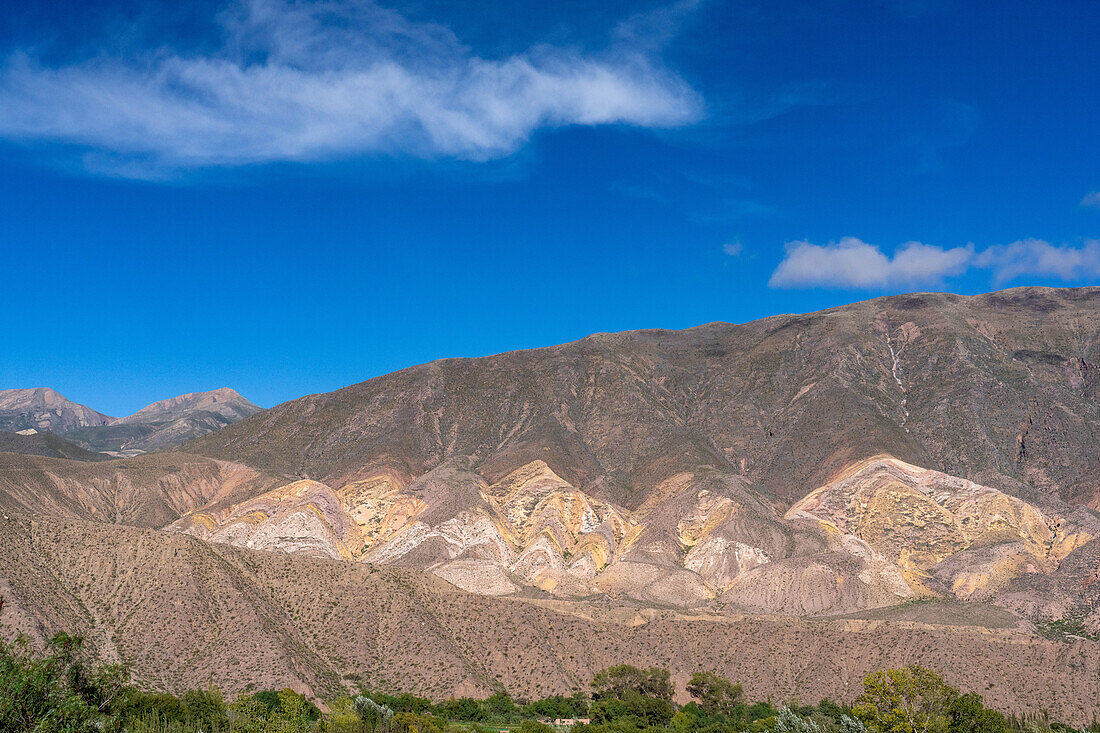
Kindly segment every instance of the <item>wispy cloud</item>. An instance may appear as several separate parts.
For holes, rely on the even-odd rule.
[[[1100,191],[1093,191],[1083,197],[1080,203],[1081,206],[1100,209]]]
[[[771,276],[769,286],[776,288],[803,288],[878,289],[941,284],[948,278],[961,275],[973,269],[988,270],[994,283],[1000,285],[1025,276],[1052,278],[1069,281],[1100,277],[1100,240],[1087,240],[1079,246],[1054,244],[1038,239],[1023,240],[1004,245],[994,245],[978,252],[972,244],[947,249],[918,242],[909,242],[898,247],[891,257],[877,246],[849,237],[823,246],[804,241],[787,243],[785,256]]]
[[[870,289],[902,285],[906,286],[939,281],[946,277],[963,273],[973,255],[972,247],[958,247],[949,249],[913,242],[903,244],[891,258],[883,253],[880,248],[853,237],[846,237],[835,243],[816,245],[804,240],[786,244],[786,256],[769,279],[769,286],[778,288],[832,287],[837,288]]]
[[[1004,245],[993,246],[977,254],[974,260],[975,267],[991,269],[995,283],[1002,284],[1025,275],[1056,278],[1066,281],[1100,277],[1100,240],[1087,240],[1080,248],[1067,245],[1054,245],[1043,240],[1027,239]]]
[[[0,68],[0,135],[9,139],[57,141],[91,150],[87,164],[118,175],[138,175],[189,168],[323,159],[369,152],[483,160],[512,153],[541,127],[620,124],[659,128],[685,125],[703,115],[703,99],[653,53],[615,44],[595,55],[544,46],[502,59],[479,58],[442,26],[413,22],[366,0],[246,0],[219,18],[226,40],[216,53],[190,54],[175,50],[146,51],[127,57],[97,58],[53,68],[25,53],[10,56]]]
[[[739,257],[743,251],[743,244],[738,240],[734,240],[723,245],[723,250],[724,254],[734,257]]]

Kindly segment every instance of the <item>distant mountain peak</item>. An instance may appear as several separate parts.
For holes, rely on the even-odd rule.
[[[116,424],[170,420],[179,418],[195,412],[207,412],[214,413],[233,420],[239,419],[258,412],[262,409],[250,402],[229,386],[209,391],[188,393],[152,403],[131,415],[115,420]]]
[[[51,388],[37,387],[0,390],[0,429],[14,432],[29,429],[58,433],[79,428],[106,425],[115,419],[68,399]]]

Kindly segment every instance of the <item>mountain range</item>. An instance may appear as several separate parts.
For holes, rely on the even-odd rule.
[[[1005,706],[1011,700],[1087,723],[1100,691],[1100,288],[1023,288],[971,297],[928,293],[888,297],[805,315],[781,315],[746,324],[599,334],[562,346],[422,365],[248,415],[224,395],[158,403],[122,421],[59,407],[69,439],[102,429],[173,425],[181,408],[233,422],[164,451],[96,463],[46,455],[0,454],[1,584],[6,622],[38,638],[58,627],[84,631],[102,658],[127,660],[148,684],[172,689],[214,681],[228,689],[281,683],[325,693],[359,682],[432,694],[546,694],[550,678],[580,685],[599,665],[626,662],[667,666],[680,681],[705,664],[743,682],[754,695],[846,696],[869,668],[913,662],[938,667],[952,682]]]
[[[119,418],[111,417],[71,401],[49,388],[0,390],[0,430],[26,434],[48,432],[64,438],[89,451],[117,457],[130,456],[149,451],[170,448],[256,413],[261,409],[230,388],[182,395],[153,403],[131,415]]]

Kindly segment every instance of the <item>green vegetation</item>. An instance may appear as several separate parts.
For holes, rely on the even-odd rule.
[[[981,696],[961,693],[932,671],[917,666],[868,674],[861,693],[851,707],[824,699],[815,706],[747,702],[741,686],[710,672],[696,672],[686,687],[693,700],[680,707],[673,702],[675,691],[668,670],[620,665],[596,673],[590,692],[523,702],[500,692],[486,699],[458,698],[437,703],[409,694],[394,695],[367,691],[329,701],[323,707],[290,690],[253,692],[227,702],[218,690],[191,690],[180,696],[142,691],[131,684],[128,671],[121,665],[86,667],[79,638],[61,634],[51,639],[43,653],[36,653],[24,640],[0,645],[0,731],[26,733],[487,733],[504,730],[514,733],[563,733],[551,722],[567,719],[574,733],[1075,733],[1075,729],[1038,715],[1012,720],[984,706]],[[1087,730],[1100,733],[1100,724],[1095,723]]]
[[[1036,625],[1039,633],[1046,638],[1056,641],[1070,642],[1079,639],[1084,639],[1094,641],[1100,641],[1100,637],[1089,633],[1083,624],[1085,613],[1070,613],[1060,619],[1039,621]]]

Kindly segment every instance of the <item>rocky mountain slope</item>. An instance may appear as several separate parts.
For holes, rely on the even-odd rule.
[[[153,403],[126,417],[112,419],[107,426],[91,427],[70,431],[66,436],[91,450],[106,452],[121,456],[131,456],[144,452],[169,449],[197,437],[214,431],[262,410],[230,388],[222,388],[214,391],[187,394]]]
[[[262,410],[229,387],[211,391],[186,394],[153,403],[126,417],[116,419],[113,424],[153,423],[169,421],[197,412],[203,412],[222,416],[227,422],[234,422]]]
[[[977,297],[925,294],[885,298],[803,316],[778,316],[742,326],[714,324],[680,332],[651,331],[594,336],[573,344],[478,359],[447,360],[405,370],[328,394],[299,399],[188,444],[188,449],[299,478],[272,492],[235,505],[217,504],[177,521],[175,528],[206,538],[246,546],[428,569],[461,587],[490,594],[523,594],[533,587],[567,599],[599,594],[676,607],[820,615],[847,612],[928,597],[997,599],[1027,577],[1056,574],[1064,561],[1094,562],[1100,529],[1097,366],[1100,348],[1100,289],[1025,288]],[[1100,632],[1100,610],[1090,603],[1074,609]]]
[[[1042,502],[1085,504],[1100,509],[1100,453],[1097,440],[1100,343],[1100,288],[1064,289],[1022,288],[975,297],[923,293],[883,298],[806,315],[777,316],[744,325],[713,324],[683,331],[649,331],[596,335],[571,344],[476,359],[450,359],[407,369],[327,394],[305,396],[194,442],[187,449],[340,486],[386,470],[411,480],[455,456],[470,456],[490,484],[538,458],[575,487],[630,508],[638,507],[667,477],[705,465],[752,481],[762,493],[791,504],[857,460],[880,453]]]
[[[107,460],[109,456],[89,451],[65,439],[48,432],[38,432],[32,429],[27,429],[18,433],[0,431],[0,453],[12,453],[87,461]]]

